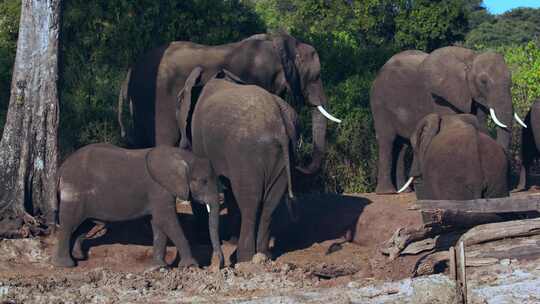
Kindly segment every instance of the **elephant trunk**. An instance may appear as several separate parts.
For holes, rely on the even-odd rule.
[[[497,142],[503,147],[505,151],[509,150],[512,132],[513,123],[514,119],[514,115],[511,96],[510,90],[508,87],[504,92],[493,94],[496,95],[492,98],[487,99],[496,101],[489,104],[496,105],[489,108],[489,114],[491,118],[495,123],[497,127]],[[502,102],[497,102],[498,99]]]
[[[326,147],[326,139],[327,119],[323,115],[317,108],[313,108],[312,113],[312,128],[313,144],[312,161],[307,167],[297,168],[305,174],[313,174],[320,170]]]

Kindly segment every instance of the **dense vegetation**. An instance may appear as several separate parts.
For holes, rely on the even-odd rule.
[[[372,191],[375,182],[377,149],[369,105],[369,91],[376,72],[391,55],[401,50],[414,48],[429,51],[439,47],[454,44],[480,49],[494,49],[504,54],[513,72],[514,88],[514,104],[523,117],[533,99],[540,96],[540,54],[538,35],[540,31],[540,9],[518,9],[496,16],[489,14],[482,6],[482,0],[336,0],[180,0],[160,1],[96,0],[92,1],[72,0],[65,3],[61,42],[61,74],[60,78],[61,106],[60,144],[63,156],[83,145],[93,142],[105,141],[121,144],[115,116],[119,87],[128,66],[147,50],[172,40],[188,40],[208,44],[217,44],[235,41],[255,33],[284,29],[296,37],[315,46],[322,60],[324,84],[329,97],[331,111],[345,121],[340,125],[330,123],[328,156],[323,173],[311,190],[342,191]],[[9,98],[10,74],[16,46],[19,0],[0,0],[0,129],[4,124],[5,112]],[[308,127],[302,139],[302,153],[309,151],[310,131]],[[519,135],[516,131],[513,152],[517,151]],[[303,125],[308,126],[309,118]]]

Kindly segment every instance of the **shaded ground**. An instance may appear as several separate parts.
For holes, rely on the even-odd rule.
[[[144,221],[117,224],[110,227],[107,235],[86,242],[89,258],[74,268],[66,269],[51,267],[48,262],[54,239],[0,240],[0,302],[9,303],[156,303],[167,303],[207,301],[217,303],[249,298],[254,303],[349,303],[353,298],[360,303],[450,303],[455,300],[451,291],[454,285],[447,278],[438,276],[412,281],[408,279],[391,284],[382,282],[410,278],[415,264],[424,254],[401,257],[391,263],[379,251],[379,246],[391,236],[399,227],[420,225],[421,221],[419,213],[407,209],[415,198],[414,194],[379,196],[372,194],[355,195],[324,195],[304,197],[296,206],[301,219],[293,224],[279,211],[275,225],[274,260],[260,263],[240,263],[230,267],[229,259],[236,247],[230,242],[224,240],[223,247],[227,261],[227,267],[219,271],[208,268],[211,250],[206,232],[195,233],[193,219],[189,213],[189,207],[182,208],[181,220],[197,258],[203,267],[199,269],[173,269],[148,272],[152,255],[150,226]],[[168,261],[172,262],[175,257],[174,248],[168,247]],[[480,276],[477,290],[485,290]],[[224,239],[231,237],[222,229]],[[355,242],[344,242],[348,238]],[[434,292],[435,286],[441,292]]]

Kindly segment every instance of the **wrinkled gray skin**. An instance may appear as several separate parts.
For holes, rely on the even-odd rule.
[[[521,166],[519,183],[516,187],[515,191],[520,191],[529,189],[531,185],[530,182],[530,171],[534,160],[540,158],[540,99],[537,99],[531,107],[525,118],[525,123],[529,128],[522,128],[521,157],[522,162]]]
[[[269,93],[258,86],[241,84],[237,77],[223,70],[206,83],[192,111],[191,128],[191,144],[194,154],[209,159],[217,175],[227,178],[241,214],[241,227],[237,250],[237,261],[249,261],[256,252],[268,255],[268,249],[270,233],[269,228],[272,214],[282,199],[288,187],[289,197],[293,198],[290,165],[297,139],[297,116],[294,110],[278,96]],[[201,68],[196,68],[190,75],[183,92],[180,95],[178,114],[181,129],[186,128],[185,118],[190,114],[189,92],[203,73]]]
[[[172,147],[161,146],[151,149],[127,150],[108,144],[93,144],[82,148],[70,156],[61,166],[59,176],[59,220],[60,228],[57,234],[58,243],[53,260],[54,265],[68,267],[76,265],[70,255],[70,241],[72,235],[82,222],[88,219],[103,222],[123,221],[135,219],[148,215],[152,216],[152,226],[154,238],[154,253],[153,262],[158,266],[166,266],[164,258],[168,238],[176,245],[181,258],[179,266],[199,265],[192,256],[190,248],[177,218],[175,202],[175,197],[186,200],[190,197],[199,202],[209,204],[211,210],[209,224],[214,253],[223,265],[223,256],[219,242],[219,204],[217,178],[208,160],[194,156],[191,152]],[[73,250],[73,258],[84,259],[81,247],[84,234],[76,239]]]
[[[468,49],[457,47],[446,47],[435,50],[430,54],[419,51],[407,51],[394,55],[380,70],[373,84],[370,100],[379,150],[378,175],[376,192],[380,194],[395,193],[396,189],[392,181],[394,167],[398,184],[402,184],[404,171],[403,158],[405,145],[395,147],[397,139],[408,141],[420,119],[431,113],[444,114],[467,113],[475,114],[482,129],[486,130],[486,121],[490,108],[494,108],[497,118],[508,128],[497,128],[497,141],[506,151],[509,146],[513,121],[513,109],[511,95],[511,74],[501,55],[492,52],[478,53]]]
[[[325,150],[325,143],[327,121],[315,107],[327,105],[327,98],[324,92],[322,83],[319,57],[313,46],[300,42],[287,34],[258,34],[238,42],[214,46],[208,46],[182,41],[174,42],[151,51],[142,57],[129,73],[123,88],[129,91],[121,90],[119,101],[119,114],[124,99],[131,99],[133,108],[134,138],[136,147],[143,148],[159,145],[177,145],[180,138],[175,115],[177,95],[184,86],[188,76],[195,67],[199,66],[204,69],[200,79],[201,84],[205,83],[221,69],[227,69],[247,83],[257,85],[274,94],[282,96],[286,93],[314,108],[312,114],[313,150],[312,161],[306,168],[299,168],[305,173],[310,174],[319,171]],[[118,121],[122,127],[121,114]]]
[[[507,182],[508,164],[506,153],[497,142],[480,130],[480,126],[475,116],[469,114],[447,115],[429,114],[419,122],[411,138],[411,143],[414,153],[414,159],[411,170],[411,177],[421,177],[423,181],[423,188],[422,199],[449,200],[466,200],[482,198],[504,197],[509,195]]]

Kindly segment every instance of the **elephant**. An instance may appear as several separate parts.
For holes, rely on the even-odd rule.
[[[534,160],[540,157],[540,98],[535,100],[525,118],[525,123],[531,127],[522,129],[521,158],[521,166],[519,182],[514,191],[520,191],[527,190],[530,186],[529,175],[530,177],[530,170]]]
[[[397,184],[403,183],[404,169],[404,153],[406,145],[419,121],[429,113],[448,114],[469,113],[477,116],[481,129],[486,130],[486,119],[489,114],[497,126],[497,142],[507,151],[511,138],[513,118],[525,128],[524,122],[513,112],[511,90],[511,74],[502,55],[491,52],[477,52],[464,48],[451,46],[438,49],[428,54],[421,51],[411,50],[399,53],[390,58],[377,74],[372,86],[370,102],[378,145],[378,171],[376,191],[379,194],[391,194],[397,192],[391,178],[394,172]]]
[[[191,136],[183,136],[181,141],[188,141],[195,155],[209,159],[217,175],[225,178],[241,215],[241,224],[236,256],[238,262],[249,261],[255,253],[269,255],[270,226],[272,214],[281,201],[285,199],[289,208],[294,196],[292,189],[291,167],[298,136],[298,117],[293,108],[278,96],[270,93],[258,86],[246,84],[231,72],[221,71],[205,83],[199,97],[193,106],[190,101],[190,93],[205,73],[201,67],[197,67],[190,74],[185,86],[179,96],[177,115],[180,129],[190,130]],[[226,198],[227,207],[231,209],[231,200]],[[192,118],[187,120],[189,112]]]
[[[482,130],[481,125],[473,114],[464,114],[442,115],[432,113],[423,118],[418,124],[411,137],[411,144],[414,156],[410,175],[412,179],[422,177],[422,193],[416,195],[422,199],[445,200],[470,200],[480,198],[486,198],[505,197],[509,195],[508,186],[508,160],[504,148]]]
[[[56,252],[51,262],[56,266],[71,267],[76,265],[70,254],[71,235],[87,219],[102,222],[126,221],[150,215],[153,233],[153,267],[167,266],[164,258],[168,237],[174,243],[181,257],[179,267],[198,266],[197,262],[193,257],[187,240],[177,219],[175,198],[187,199],[191,198],[198,202],[207,204],[209,211],[209,226],[214,255],[219,261],[221,268],[224,260],[219,241],[219,198],[217,177],[209,161],[175,147],[162,146],[150,149],[127,150],[110,144],[91,144],[78,150],[64,161],[59,170],[58,189],[59,203],[58,218],[60,226],[57,236]],[[81,235],[75,239],[73,247],[73,257],[77,259],[85,259],[80,247],[85,235]]]
[[[133,117],[135,144],[138,148],[151,147],[157,145],[177,145],[180,136],[174,112],[177,94],[184,86],[188,76],[195,67],[200,66],[204,69],[200,79],[200,86],[204,84],[221,69],[227,69],[247,83],[257,85],[276,95],[288,94],[298,101],[303,101],[313,107],[312,116],[313,150],[311,164],[301,168],[304,173],[311,174],[319,170],[325,152],[327,123],[323,116],[333,121],[340,122],[323,108],[327,105],[327,98],[323,89],[319,57],[316,51],[311,45],[303,43],[284,33],[254,35],[238,42],[214,46],[207,46],[184,41],[173,42],[148,52],[129,70],[119,95],[118,109],[120,126],[124,135],[121,113],[122,104],[129,100]]]

